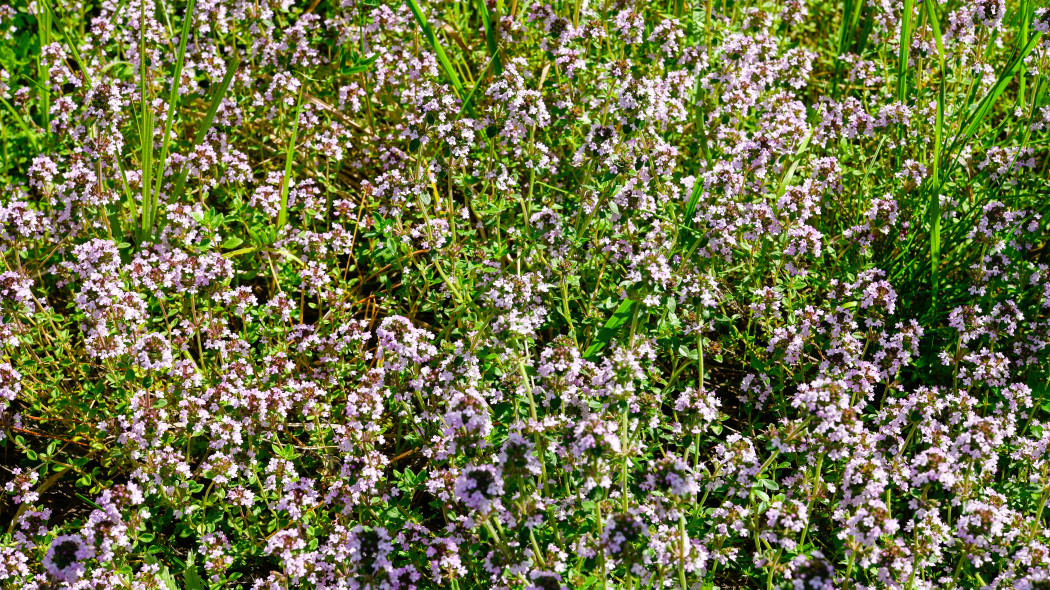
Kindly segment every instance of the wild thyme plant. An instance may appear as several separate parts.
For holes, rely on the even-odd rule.
[[[1046,245],[1050,192],[1050,8],[1034,0],[769,1],[495,0],[255,0],[10,0],[0,6],[0,390],[3,502],[0,506],[0,584],[9,589],[674,589],[1033,589],[1050,587],[1050,250]]]

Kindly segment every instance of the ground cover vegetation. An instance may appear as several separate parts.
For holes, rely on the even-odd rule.
[[[1027,0],[824,1],[418,0],[14,0],[0,6],[0,341],[0,445],[0,583],[9,588],[351,588],[706,589],[723,588],[1050,588],[1050,535],[1044,521],[1050,490],[1050,254],[1047,249],[1050,10]]]

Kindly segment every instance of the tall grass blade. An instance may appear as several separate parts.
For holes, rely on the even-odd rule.
[[[188,151],[192,151],[201,144],[208,131],[211,127],[218,108],[230,85],[240,65],[240,56],[234,55],[227,64],[226,73],[213,95],[207,112],[198,129],[194,141]],[[184,167],[179,175],[172,195],[177,198],[183,191],[188,173],[188,168]],[[163,228],[159,225],[157,231]]]
[[[467,94],[466,98],[463,99],[462,104],[459,111],[461,116],[466,115],[470,115],[473,111],[473,104],[478,90],[484,85],[481,81],[485,76],[490,68],[492,68],[498,55],[490,59],[479,75],[478,80]]]
[[[901,21],[901,30],[898,69],[898,99],[902,104],[906,102],[908,85],[907,83],[909,70],[908,67],[912,34],[912,16],[914,0],[904,0]]]
[[[41,48],[45,47],[51,43],[50,37],[51,25],[51,12],[47,10],[37,12],[39,41]],[[40,100],[41,116],[45,133],[45,138],[50,139],[50,91],[40,92]],[[49,90],[50,70],[44,66],[43,62],[38,56],[38,71],[39,83],[45,90]]]
[[[588,359],[594,359],[603,348],[610,342],[617,332],[632,316],[632,311],[637,302],[629,299],[621,303],[617,309],[600,330],[595,340],[587,349],[583,356]]]
[[[860,10],[863,2],[859,0],[845,0],[843,8],[842,20],[840,26],[837,50],[835,57],[835,65],[832,88],[832,95],[837,97],[842,71],[842,61],[838,58],[845,53],[849,45],[849,41],[853,36],[860,14]]]
[[[0,102],[9,112],[12,118],[19,126],[27,136],[34,150],[35,151],[39,151],[39,143],[38,143],[35,131],[31,129],[22,116],[9,102],[2,97],[0,97]]]
[[[944,111],[946,75],[945,54],[937,9],[935,0],[927,0],[925,8],[935,41],[937,51],[939,70],[939,89],[935,128],[935,143],[929,187],[930,245],[931,271],[931,313],[937,313],[941,238],[940,233],[941,216],[939,195],[940,189],[940,165],[943,140]]]
[[[139,45],[140,77],[139,84],[141,113],[140,114],[140,150],[142,213],[139,243],[151,236],[154,214],[152,204],[152,180],[154,141],[154,119],[148,83],[147,66],[147,58],[145,26],[146,20],[145,2],[141,6],[140,34]]]
[[[687,205],[684,217],[681,224],[687,227],[691,226],[699,199],[702,192],[703,183],[700,179],[694,185],[693,190]]]
[[[49,17],[53,25],[57,30],[65,42],[70,52],[81,71],[86,83],[91,86],[91,79],[88,70],[79,53],[76,41],[65,31],[65,27],[62,24],[62,19],[58,18],[51,6],[50,0],[43,0],[42,4],[49,13]]]
[[[168,105],[161,151],[157,172],[156,189],[152,193],[150,206],[151,210],[155,210],[159,202],[159,196],[163,185],[167,161],[170,150],[170,138],[178,102],[187,41],[195,7],[195,0],[189,0],[184,16],[177,57],[168,100]]]
[[[1037,32],[1022,49],[1012,62],[1010,66],[1006,68],[995,85],[978,105],[977,111],[972,114],[965,128],[962,138],[965,139],[974,134],[984,119],[988,114],[998,99],[1004,92],[1014,76],[1023,69],[1023,61],[1037,45],[1043,33]]]
[[[502,66],[499,54],[495,33],[495,29],[492,24],[488,9],[485,0],[476,0],[477,7],[478,11],[481,16],[485,31],[487,48],[493,60],[492,64],[493,70],[496,76],[502,75]],[[495,16],[498,23],[499,14]]]
[[[1029,23],[1034,5],[1028,0],[1022,0],[1020,14],[1020,29],[1018,37],[1018,47],[1022,48],[1028,43],[1029,29]],[[1018,94],[1017,103],[1021,105],[1025,103],[1026,82],[1025,71],[1022,69],[1018,74]]]
[[[975,133],[998,99],[1007,88],[1013,78],[1024,66],[1024,60],[1034,49],[1038,44],[1042,36],[1042,32],[1036,32],[1000,75],[997,82],[982,99],[945,152],[949,156],[957,147],[962,148],[970,138]]]
[[[293,126],[293,130],[286,149],[286,157],[282,185],[280,203],[280,209],[277,222],[277,227],[279,231],[285,224],[287,220],[288,198],[290,183],[291,171],[295,146],[297,141],[299,120],[301,114],[303,90],[304,86],[300,86],[300,90],[297,104],[295,120]]]
[[[433,32],[421,10],[416,0],[405,0],[420,26],[432,49],[437,56],[442,68],[452,84],[459,98],[463,96],[463,87],[459,77]]]

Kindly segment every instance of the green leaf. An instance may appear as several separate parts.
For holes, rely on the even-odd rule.
[[[224,253],[223,256],[231,258],[255,251],[257,247],[251,246],[253,247],[248,247],[239,249],[231,252]]]
[[[579,586],[580,590],[585,590],[595,585],[598,581],[598,577],[592,575],[592,576],[588,578]]]
[[[100,506],[88,498],[83,497],[78,493],[73,494],[83,502],[93,507],[97,510],[102,510],[102,506]]]
[[[344,75],[350,75],[363,72],[368,71],[377,59],[378,55],[377,54],[365,60],[359,62],[355,57],[355,64],[351,66],[345,64],[341,66],[340,73]]]
[[[763,487],[770,490],[774,490],[774,491],[779,489],[779,485],[772,480],[768,479],[759,479],[758,484]]]
[[[600,351],[610,342],[617,332],[631,317],[633,309],[637,302],[630,300],[624,300],[617,309],[600,330],[596,338],[585,352],[584,356],[589,360],[593,360]]]
[[[691,349],[683,344],[678,346],[678,353],[683,356],[690,359],[695,360],[699,359],[698,351]]]
[[[194,564],[194,554],[191,552],[188,556],[186,563],[186,568],[184,574],[186,585],[186,590],[208,590],[208,587],[200,577]]]
[[[276,443],[272,443],[272,449],[275,454],[286,460],[290,461],[294,461],[296,459],[294,450],[290,447],[283,447]]]
[[[696,206],[702,191],[703,182],[701,180],[697,180],[694,186],[690,200],[687,205],[685,216],[683,219],[683,225],[686,227],[690,226],[695,213]]]

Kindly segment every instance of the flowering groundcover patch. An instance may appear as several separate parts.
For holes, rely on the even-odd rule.
[[[1050,193],[1050,9],[1034,0],[771,1],[519,0],[14,0],[0,6],[0,342],[0,486],[0,582],[5,588],[644,589],[784,588],[795,589],[1050,588],[1050,539],[1043,516],[1050,493],[1050,251],[1046,246]]]

